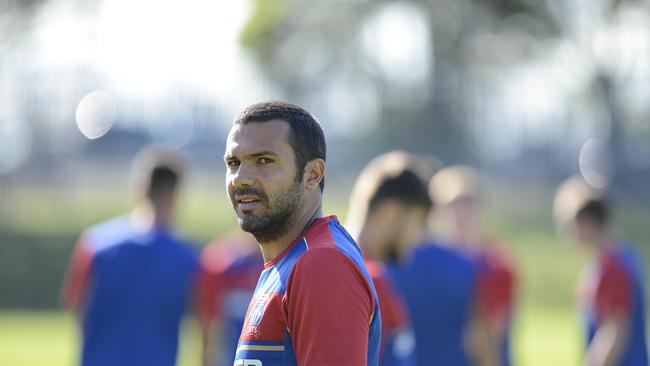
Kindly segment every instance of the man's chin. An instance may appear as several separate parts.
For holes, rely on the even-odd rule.
[[[240,228],[244,231],[254,234],[257,232],[263,231],[266,229],[266,225],[263,225],[258,218],[252,215],[248,214],[248,215],[239,216],[238,220]]]

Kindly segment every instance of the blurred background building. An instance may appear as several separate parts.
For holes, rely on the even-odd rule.
[[[524,272],[523,304],[517,324],[517,357],[523,364],[576,363],[580,341],[573,317],[573,285],[582,256],[576,250],[558,244],[552,228],[551,201],[556,184],[577,171],[595,188],[609,188],[618,204],[620,221],[647,254],[650,250],[650,77],[650,2],[643,0],[404,0],[394,1],[254,0],[226,2],[195,0],[0,0],[0,310],[0,354],[23,356],[15,330],[39,316],[49,318],[54,328],[70,326],[57,312],[35,312],[56,309],[56,296],[67,257],[81,229],[128,207],[128,164],[139,147],[152,141],[188,151],[194,163],[181,219],[183,231],[205,243],[234,224],[223,185],[225,137],[234,114],[250,103],[269,98],[296,102],[315,114],[323,125],[329,141],[327,207],[341,216],[352,184],[362,166],[377,154],[394,149],[437,155],[447,164],[462,163],[479,167],[490,181],[490,228],[515,244]]]

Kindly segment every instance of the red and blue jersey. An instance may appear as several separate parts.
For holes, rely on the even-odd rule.
[[[370,259],[366,259],[366,265],[376,289],[381,309],[381,318],[382,326],[379,366],[410,366],[415,365],[415,339],[411,327],[407,309],[404,300],[392,280],[384,263]]]
[[[234,366],[263,366],[308,365],[312,366],[341,365],[357,366],[378,364],[381,323],[378,299],[373,283],[363,261],[360,249],[334,216],[318,219],[311,223],[305,231],[278,256],[265,264],[249,306],[236,353]]]
[[[401,262],[390,262],[386,264],[389,273],[406,303],[415,337],[416,365],[456,365],[461,366],[470,364],[464,345],[465,339],[464,330],[468,324],[470,313],[475,296],[477,278],[475,265],[472,260],[448,248],[430,243],[426,243],[414,248]]]
[[[504,333],[499,345],[500,365],[507,366],[512,365],[510,348],[511,324],[515,301],[516,277],[513,262],[506,245],[500,242],[492,242],[488,247],[481,247],[471,256],[475,262],[477,273],[477,281],[475,299],[475,306],[482,317],[490,322],[498,322],[504,325]]]
[[[629,326],[625,344],[619,360],[616,365],[628,366],[637,365],[648,365],[648,358],[646,345],[645,320],[645,310],[644,271],[641,257],[630,244],[624,243],[600,255],[597,259],[589,265],[583,275],[579,289],[580,301],[586,325],[587,345],[591,343],[602,321],[612,314],[624,314],[628,316]]]
[[[203,292],[204,297],[201,303],[202,313],[208,316],[207,322],[215,321],[218,325],[218,329],[212,330],[221,333],[216,338],[221,343],[212,345],[220,350],[219,354],[223,359],[215,359],[213,363],[215,366],[232,365],[243,325],[247,309],[252,297],[261,272],[264,266],[264,262],[256,241],[250,234],[237,233],[218,238],[204,249],[201,259],[207,274]]]
[[[62,299],[67,306],[78,311],[81,317],[83,342],[80,363],[84,365],[175,365],[180,322],[186,310],[200,272],[198,255],[186,242],[177,238],[168,230],[160,226],[144,231],[135,228],[128,216],[122,216],[96,226],[85,232],[79,239],[71,260],[67,278],[63,288]]]

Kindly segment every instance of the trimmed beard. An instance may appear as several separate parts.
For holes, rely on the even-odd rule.
[[[269,212],[258,215],[248,212],[243,212],[238,218],[241,229],[252,234],[259,243],[269,242],[277,239],[286,234],[293,225],[303,204],[304,193],[301,188],[302,184],[302,179],[295,179],[292,184],[286,191],[282,192],[271,202],[266,194],[262,192],[256,192]]]

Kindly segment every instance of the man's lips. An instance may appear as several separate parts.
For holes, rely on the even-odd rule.
[[[258,197],[254,196],[240,196],[235,198],[236,206],[241,210],[251,210],[259,206],[260,205],[262,200]]]

